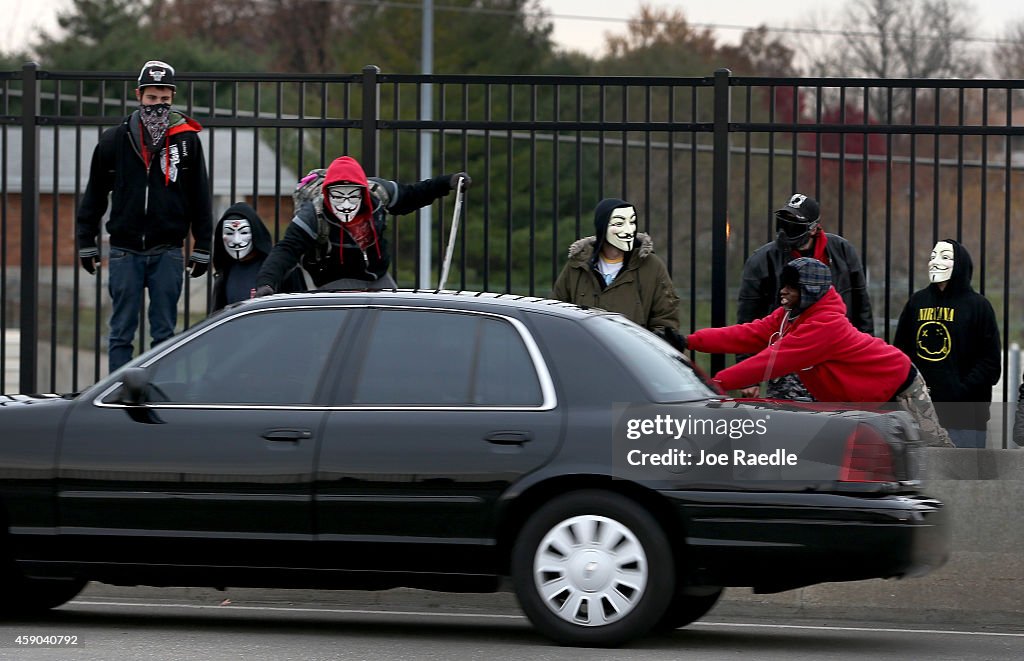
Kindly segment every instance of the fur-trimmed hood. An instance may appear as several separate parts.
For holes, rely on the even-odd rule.
[[[579,239],[571,244],[568,251],[568,260],[574,265],[588,266],[593,258],[596,244],[596,236],[590,236]],[[636,266],[654,251],[653,242],[649,234],[642,232],[637,232],[634,249],[628,254],[629,258],[626,262],[627,267]]]
[[[552,298],[590,308],[598,308],[621,314],[635,323],[654,331],[660,328],[679,329],[678,313],[679,299],[665,265],[656,253],[650,235],[638,232],[634,240],[634,249],[628,253],[621,269],[611,283],[607,285],[592,263],[597,243],[596,235],[577,240],[569,248],[568,259],[553,287]]]

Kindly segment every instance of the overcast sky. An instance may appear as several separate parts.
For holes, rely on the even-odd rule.
[[[762,24],[782,28],[795,25],[806,25],[811,18],[833,15],[845,3],[841,0],[679,0],[672,2],[652,0],[647,3],[657,7],[682,9],[692,24],[753,27]],[[636,0],[542,0],[542,5],[555,16],[555,39],[562,46],[583,51],[591,55],[598,55],[606,32],[623,32],[627,19],[635,15],[642,3]],[[0,0],[0,15],[3,19],[0,29],[0,49],[7,51],[24,46],[37,28],[54,29],[56,11],[70,6],[70,0]],[[1012,0],[964,0],[976,9],[978,37],[1000,37],[1004,25],[1024,18],[1024,4],[1019,5]],[[742,30],[723,27],[717,30],[721,41],[732,42],[738,40]],[[435,6],[442,6],[446,0],[434,0]],[[418,0],[392,0],[396,2],[414,2]],[[820,25],[824,28],[835,27],[830,25]],[[435,22],[440,29],[441,20]]]

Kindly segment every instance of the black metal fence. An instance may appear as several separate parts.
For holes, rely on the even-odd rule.
[[[998,314],[1004,348],[1020,340],[1024,322],[1016,301],[1024,275],[1017,260],[1024,238],[1018,229],[1024,206],[1013,192],[1024,190],[1024,107],[1019,98],[1020,81],[744,78],[723,70],[702,78],[431,75],[387,75],[370,66],[355,74],[323,75],[180,73],[175,106],[201,122],[217,217],[233,200],[249,200],[278,237],[291,219],[291,192],[296,178],[344,153],[358,158],[368,173],[405,181],[465,169],[472,177],[448,287],[546,296],[573,240],[592,233],[591,210],[602,196],[634,201],[684,300],[683,328],[732,323],[742,263],[753,249],[772,238],[771,212],[798,190],[822,201],[824,227],[853,241],[867,266],[878,335],[889,340],[908,294],[927,284],[926,264],[933,242],[949,235],[963,242],[975,259],[974,287],[989,298]],[[19,390],[77,390],[103,375],[108,300],[104,281],[81,272],[74,254],[74,211],[87,180],[89,159],[98,134],[134,109],[134,75],[127,73],[50,72],[28,64],[20,71],[0,72],[0,242],[1,328],[19,337]],[[394,275],[400,286],[435,287],[453,202],[448,197],[419,217],[394,218],[390,225]],[[183,295],[183,326],[206,316],[209,281]],[[1002,401],[1010,400],[1020,375],[1007,357],[1003,365]]]

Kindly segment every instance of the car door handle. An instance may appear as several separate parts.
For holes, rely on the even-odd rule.
[[[312,434],[310,430],[306,429],[271,429],[266,431],[262,435],[263,438],[270,441],[288,441],[295,442],[304,439],[311,438]]]
[[[521,445],[532,440],[532,433],[521,431],[499,431],[488,434],[484,439],[488,442],[499,445]]]

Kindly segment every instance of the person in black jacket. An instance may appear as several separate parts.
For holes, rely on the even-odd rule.
[[[973,263],[969,253],[960,243],[952,239],[945,239],[936,243],[929,262],[929,285],[911,295],[900,316],[893,344],[909,356],[923,376],[942,422],[957,447],[984,448],[993,387],[1001,376],[1001,353],[998,326],[993,308],[987,299],[973,290],[971,283]]]
[[[318,170],[311,172],[298,183],[296,198],[296,212],[283,238],[274,247],[258,273],[256,296],[280,292],[283,278],[300,262],[317,288],[325,289],[383,289],[398,287],[389,272],[390,256],[385,232],[387,214],[403,215],[424,207],[458,187],[461,178],[467,187],[472,181],[464,172],[443,175],[411,184],[402,184],[388,180],[367,177],[361,165],[348,155],[333,160],[320,182]],[[311,188],[311,201],[302,201],[301,193]]]
[[[253,207],[242,202],[231,205],[224,213],[216,226],[213,248],[214,281],[212,291],[212,313],[231,303],[250,298],[254,295],[258,272],[273,246],[271,234]],[[282,292],[305,291],[305,282],[300,268],[296,265],[282,283]]]
[[[135,95],[141,106],[117,126],[104,131],[93,153],[88,183],[77,211],[77,241],[81,266],[92,275],[101,264],[99,245],[100,224],[111,194],[110,215],[105,227],[110,236],[108,285],[113,304],[108,344],[108,364],[110,372],[131,360],[144,292],[149,290],[149,319],[152,347],[173,335],[177,321],[177,306],[184,282],[183,242],[191,229],[193,244],[186,269],[193,279],[204,275],[209,264],[212,221],[210,192],[204,155],[198,135],[202,127],[194,120],[170,108],[176,90],[174,68],[162,61],[150,60],[140,70]]]
[[[820,205],[816,199],[796,192],[784,206],[775,212],[776,228],[776,240],[762,246],[750,255],[744,264],[738,297],[737,324],[747,323],[764,317],[779,306],[780,279],[783,268],[796,257],[812,257],[829,266],[833,285],[845,304],[849,321],[860,331],[873,335],[874,327],[871,305],[861,260],[854,246],[839,235],[824,232],[820,222]],[[769,382],[767,397],[785,399],[812,398],[796,375],[787,375]],[[757,385],[741,391],[745,397],[756,397],[760,394]]]

